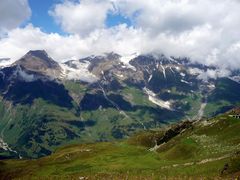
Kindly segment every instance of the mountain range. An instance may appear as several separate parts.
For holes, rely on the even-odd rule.
[[[0,61],[0,158],[36,158],[49,155],[62,145],[112,141],[127,138],[140,131],[165,127],[175,122],[185,119],[190,121],[213,117],[240,104],[240,72],[235,70],[226,75],[217,67],[195,63],[186,58],[167,57],[163,55],[149,54],[142,55],[134,54],[127,56],[122,56],[112,52],[97,56],[91,56],[77,60],[70,60],[63,63],[59,63],[51,58],[44,50],[30,51],[17,61],[13,62],[7,58]]]

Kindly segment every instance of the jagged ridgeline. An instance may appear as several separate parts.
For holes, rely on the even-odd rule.
[[[0,158],[17,157],[26,157],[35,158],[49,155],[58,147],[69,144],[109,141],[126,138],[139,131],[162,127],[174,122],[184,119],[200,119],[204,117],[210,117],[225,111],[239,104],[240,96],[239,72],[235,71],[228,77],[217,78],[205,77],[206,71],[219,72],[218,67],[211,67],[191,62],[187,59],[169,58],[162,55],[139,55],[135,54],[128,57],[123,57],[114,53],[109,53],[99,56],[92,56],[78,60],[70,60],[64,63],[57,63],[44,51],[31,51],[16,62],[8,66],[1,67],[0,78]]]

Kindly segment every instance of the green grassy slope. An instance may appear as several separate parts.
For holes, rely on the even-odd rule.
[[[0,176],[6,178],[20,178],[24,179],[33,177],[38,178],[68,178],[78,179],[84,177],[91,179],[104,179],[102,178],[117,179],[138,179],[142,178],[149,179],[176,178],[182,179],[183,178],[227,178],[238,177],[240,170],[240,166],[239,162],[240,156],[240,120],[228,116],[228,114],[224,114],[209,120],[191,123],[183,129],[183,123],[172,127],[168,129],[163,129],[139,133],[124,141],[106,142],[91,144],[73,145],[61,148],[51,155],[37,160],[10,160],[0,161]],[[157,141],[159,146],[153,152],[149,149],[153,147]]]
[[[12,105],[4,106],[3,111],[1,114],[2,116],[0,126],[1,137],[10,145],[12,149],[16,150],[22,155],[20,156],[37,157],[42,156],[51,153],[51,150],[53,150],[60,144],[67,144],[71,142],[77,136],[81,129],[73,126],[70,122],[76,121],[80,119],[76,110],[60,107],[49,103],[41,99],[36,99],[32,105],[17,105],[13,107]]]
[[[227,78],[221,78],[216,81],[216,87],[213,91],[209,96],[208,99],[208,103],[206,107],[206,111],[204,112],[205,116],[211,117],[228,110],[235,106],[240,105],[240,98],[239,94],[240,84],[231,80]]]
[[[120,109],[113,106],[104,96],[102,91],[97,84],[90,86],[81,82],[73,81],[63,81],[65,90],[71,97],[71,106],[67,107],[56,104],[51,99],[56,99],[61,101],[61,96],[55,97],[54,92],[51,96],[50,100],[39,97],[35,99],[30,103],[14,103],[9,100],[3,99],[0,100],[0,136],[12,149],[17,151],[21,156],[26,157],[36,158],[51,154],[56,148],[64,145],[108,141],[126,138],[143,129],[152,129],[166,126],[183,119],[195,117],[201,106],[203,96],[199,91],[184,93],[173,87],[169,90],[163,89],[156,95],[161,99],[165,101],[174,100],[174,111],[164,109],[149,101],[148,95],[141,89],[135,86],[129,86],[121,82],[121,88],[114,91],[105,87],[106,94],[111,101],[118,105]],[[215,93],[215,90],[206,108],[205,116],[210,116],[223,107],[229,104],[234,99],[236,99],[236,92],[232,90],[235,86],[239,86],[232,82],[221,80]],[[229,99],[226,104],[222,106],[217,99],[221,93],[225,93],[224,99]],[[10,157],[9,153],[0,151],[0,159],[5,156]],[[32,95],[30,94],[20,96],[24,99]]]

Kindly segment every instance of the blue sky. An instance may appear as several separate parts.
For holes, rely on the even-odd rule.
[[[125,23],[126,24],[129,26],[131,25],[131,21],[129,19],[118,14],[117,15],[111,14],[109,14],[106,22],[107,27],[109,27],[116,26],[116,25]]]
[[[61,28],[55,23],[53,19],[48,13],[49,10],[53,7],[55,3],[62,2],[59,0],[40,0],[42,1],[36,0],[29,0],[29,4],[32,11],[32,14],[30,20],[29,20],[34,26],[39,27],[44,31],[47,32],[55,32],[62,33]]]
[[[67,34],[61,28],[54,20],[49,14],[49,10],[53,9],[55,4],[61,3],[63,1],[61,0],[41,0],[43,1],[35,0],[29,0],[29,5],[31,9],[32,13],[31,17],[29,21],[24,23],[25,26],[28,23],[30,23],[37,27],[41,28],[42,31],[49,33],[53,32],[54,33],[58,33],[62,35],[63,35]],[[118,14],[108,14],[108,15],[107,19],[105,23],[107,27],[112,27],[121,24],[125,23],[126,24],[129,26],[131,25],[131,21],[129,19]]]

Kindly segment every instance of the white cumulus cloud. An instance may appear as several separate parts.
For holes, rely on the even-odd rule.
[[[69,1],[65,1],[61,4],[57,4],[52,11],[49,12],[55,19],[57,23],[59,23],[65,32],[74,33],[84,36],[88,35],[91,32],[97,29],[104,28],[105,26],[105,21],[107,17],[108,12],[112,10],[113,10],[113,8],[112,4],[107,1],[101,0],[103,1],[97,0],[82,0],[78,2]]]
[[[31,16],[31,11],[29,7],[28,2],[27,0],[0,0],[0,35],[7,32],[7,31],[17,27]]]
[[[105,52],[113,51],[120,54],[130,54],[131,52],[135,52],[140,49],[142,38],[136,34],[141,34],[140,32],[134,29],[128,28],[124,25],[122,25],[109,29],[103,29],[95,31],[88,36],[83,38],[79,35],[75,34],[67,36],[62,36],[56,33],[50,33],[50,34],[42,32],[40,28],[37,28],[31,25],[29,25],[24,28],[18,28],[13,30],[9,32],[8,37],[0,39],[0,57],[9,57],[16,60],[25,54],[29,50],[45,49],[56,61],[61,61],[68,60],[74,58],[79,58],[94,54],[101,54]]]
[[[21,28],[17,28],[9,31],[8,36],[0,39],[0,57],[6,57],[17,58],[24,54],[31,49],[46,49],[53,58],[60,61],[74,57],[78,58],[93,54],[99,54],[112,51],[124,55],[135,53],[162,53],[168,56],[188,57],[195,61],[209,65],[216,65],[224,69],[228,68],[235,69],[240,68],[240,23],[239,19],[240,15],[240,0],[151,0],[76,0],[74,1],[66,0],[57,4],[50,10],[50,14],[65,32],[69,33],[69,35],[62,36],[56,33],[46,33],[37,27],[31,25]],[[129,19],[133,23],[129,26],[122,24],[112,27],[107,27],[108,14],[117,14]],[[213,73],[209,72],[210,76]]]

